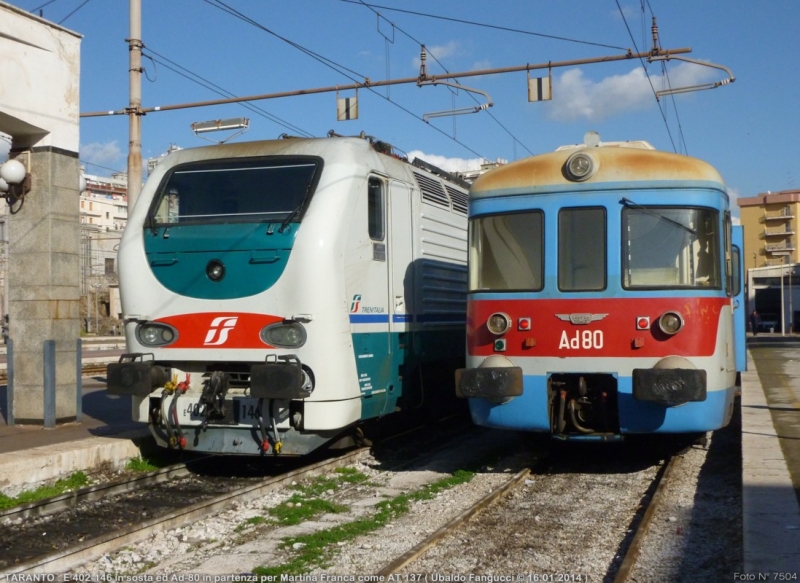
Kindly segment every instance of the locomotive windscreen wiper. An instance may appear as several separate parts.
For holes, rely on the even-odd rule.
[[[640,205],[624,197],[619,202],[627,207],[642,211],[642,212],[666,221],[675,225],[695,236],[697,236],[697,232],[696,230],[649,208]]]

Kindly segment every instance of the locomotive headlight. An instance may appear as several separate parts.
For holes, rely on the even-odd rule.
[[[136,334],[140,343],[147,346],[163,346],[171,343],[175,340],[177,335],[175,330],[171,327],[167,325],[158,323],[146,323],[137,327]]]
[[[659,328],[665,333],[669,335],[674,335],[683,328],[684,322],[682,316],[677,312],[665,312],[659,319]]]
[[[261,330],[260,335],[263,342],[269,345],[286,348],[296,348],[304,345],[306,341],[307,337],[305,329],[299,322],[287,322],[269,325]]]
[[[510,317],[504,313],[493,313],[487,320],[487,327],[489,331],[496,335],[504,334],[510,327],[511,321]]]
[[[594,176],[598,168],[598,164],[591,155],[584,151],[580,151],[571,155],[567,160],[564,167],[565,173],[568,179],[574,181],[584,181]]]
[[[206,269],[206,274],[208,278],[212,281],[217,282],[223,279],[225,275],[225,266],[221,261],[217,259],[213,259],[207,264]]]

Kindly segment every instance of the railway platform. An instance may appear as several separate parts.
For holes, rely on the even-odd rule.
[[[748,339],[748,371],[742,374],[741,416],[742,420],[742,494],[744,571],[739,580],[779,580],[772,576],[777,573],[800,574],[800,336],[782,336],[778,334],[760,334]],[[92,467],[104,462],[123,462],[140,454],[140,448],[153,447],[145,425],[130,420],[130,398],[106,395],[103,380],[84,377],[83,421],[60,425],[53,429],[22,425],[7,426],[5,404],[5,387],[0,386],[0,493],[13,494],[29,484]]]

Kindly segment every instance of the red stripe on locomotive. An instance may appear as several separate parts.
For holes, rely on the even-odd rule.
[[[163,348],[171,349],[180,348],[229,349],[254,349],[275,348],[260,339],[260,332],[267,325],[283,321],[282,317],[266,314],[227,312],[212,312],[208,313],[182,314],[157,319],[156,321],[170,325],[178,331],[178,340]]]

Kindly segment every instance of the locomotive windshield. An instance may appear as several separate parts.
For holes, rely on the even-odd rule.
[[[235,159],[207,161],[185,164],[176,167],[167,175],[151,208],[150,223],[154,225],[218,222],[268,221],[273,222],[295,220],[306,203],[316,184],[322,164],[318,158],[284,158]]]
[[[543,287],[543,255],[544,251],[543,228],[543,213],[538,211],[480,217],[474,219],[470,222],[469,249],[469,291],[486,290],[521,290],[540,291]]]
[[[708,209],[653,207],[630,205],[623,209],[623,287],[628,288],[721,288],[721,262],[718,212]]]

